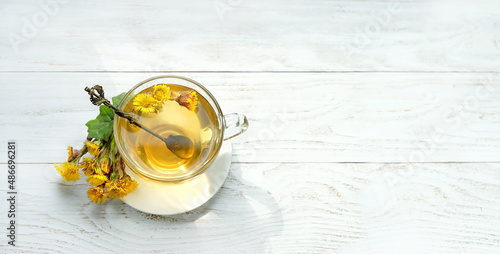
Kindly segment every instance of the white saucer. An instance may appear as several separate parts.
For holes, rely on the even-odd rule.
[[[230,140],[223,143],[218,156],[205,171],[205,172],[193,178],[177,183],[165,183],[153,181],[147,181],[136,174],[126,166],[124,171],[139,183],[138,187],[131,193],[122,199],[127,204],[136,209],[147,213],[161,215],[172,215],[186,212],[194,209],[202,205],[215,195],[224,182],[229,172],[231,161],[232,148]]]

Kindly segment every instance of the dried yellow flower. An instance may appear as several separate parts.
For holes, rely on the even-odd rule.
[[[122,187],[126,194],[131,193],[139,184],[135,181],[133,180],[127,175],[124,179],[120,180],[120,186]]]
[[[86,181],[90,184],[94,186],[97,186],[102,184],[109,180],[108,179],[105,175],[94,174],[96,175],[92,175],[88,176],[87,180]]]
[[[82,159],[82,163],[80,164],[83,168],[83,171],[86,176],[89,176],[95,173],[96,172],[96,168],[95,165],[94,160],[89,157],[85,157]]]
[[[105,190],[101,187],[93,187],[95,188],[90,188],[87,193],[90,200],[91,200],[96,203],[101,203],[105,201],[106,201],[107,197],[108,197],[104,191]]]
[[[122,198],[128,193],[116,182],[112,181],[114,182],[110,182],[106,183],[107,191],[107,195],[111,198]]]
[[[86,144],[88,151],[91,155],[96,156],[99,154],[100,150],[100,145],[90,141],[86,141]]]
[[[67,181],[74,181],[78,180],[81,176],[79,172],[80,165],[75,164],[75,163],[66,162],[62,164],[54,164],[54,165],[63,178]]]
[[[68,160],[66,161],[71,162],[81,155],[81,151],[73,148],[70,146],[69,145],[67,149],[68,151]]]
[[[109,173],[111,165],[110,164],[110,159],[108,157],[104,157],[99,160],[99,167],[103,173],[107,174],[108,173]]]

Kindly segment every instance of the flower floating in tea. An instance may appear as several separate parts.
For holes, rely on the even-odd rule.
[[[133,103],[134,107],[134,112],[136,113],[143,114],[147,114],[154,113],[158,112],[160,104],[159,103],[151,94],[138,94],[138,95],[134,97]]]
[[[191,91],[189,92],[185,92],[179,95],[176,100],[179,104],[179,105],[183,106],[192,111],[193,111],[197,108],[196,107],[198,100],[197,95],[195,91]]]
[[[159,84],[154,86],[153,96],[154,98],[155,99],[160,102],[164,102],[165,100],[169,100],[171,96],[170,87],[164,84]]]
[[[112,109],[105,105],[100,105],[100,114],[93,120],[87,122],[88,132],[88,137],[85,141],[82,149],[78,150],[68,146],[68,160],[62,164],[54,164],[57,170],[66,181],[75,181],[81,178],[80,169],[85,174],[87,182],[94,187],[90,188],[87,193],[90,200],[96,203],[101,203],[105,201],[109,198],[122,198],[133,191],[139,184],[130,178],[124,170],[124,163],[122,158],[115,147],[115,142],[113,134],[113,121],[114,113]],[[125,94],[125,92],[113,98],[113,102],[115,105],[119,103]],[[102,89],[97,91],[104,97]],[[93,103],[98,101],[94,98]]]
[[[188,110],[195,111],[198,100],[197,95],[195,91],[191,91],[185,92],[178,94],[173,99],[170,89],[171,88],[164,84],[156,84],[154,88],[153,92],[144,93],[140,93],[135,96],[133,100],[134,109],[133,110],[135,113],[144,114],[158,113],[162,109],[164,101],[171,100],[175,100],[181,106],[186,107]]]

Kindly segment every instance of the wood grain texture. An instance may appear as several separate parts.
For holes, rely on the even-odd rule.
[[[428,253],[432,252],[447,253],[465,252],[472,253],[495,253],[500,251],[500,180],[498,163],[432,163],[418,164],[336,163],[237,163],[232,165],[230,175],[220,192],[205,205],[189,213],[173,216],[153,216],[136,211],[117,199],[104,205],[95,205],[86,198],[85,190],[89,186],[82,180],[77,183],[65,183],[50,164],[19,164],[18,248],[9,248],[0,240],[1,247],[11,253],[33,253],[37,252],[58,253],[120,252],[133,253],[197,252],[220,253],[248,252],[295,253],[327,252],[350,253]],[[0,226],[4,228],[6,220],[0,220]],[[4,217],[5,210],[3,206],[0,215]]]
[[[8,247],[5,237],[0,238],[0,252],[5,253],[472,253],[500,253],[500,77],[498,73],[500,65],[500,5],[495,1],[295,1],[231,0],[192,1],[156,0],[144,2],[125,0],[98,1],[36,0],[19,1],[7,0],[0,3],[0,166],[6,166],[6,141],[16,140],[18,165],[17,248]],[[195,79],[212,91],[225,113],[238,112],[246,114],[251,122],[248,132],[234,140],[231,173],[219,193],[205,205],[188,213],[172,216],[154,216],[140,212],[117,200],[98,206],[87,199],[87,182],[65,183],[51,164],[66,160],[66,145],[78,147],[86,136],[85,122],[97,115],[97,108],[89,103],[84,87],[101,83],[109,97],[127,90],[140,81],[163,73],[178,74]],[[7,202],[0,201],[0,228],[7,228]],[[0,192],[7,193],[7,170],[0,170]]]
[[[251,127],[246,134],[233,140],[234,150],[233,161],[248,162],[466,162],[497,162],[500,149],[500,108],[498,104],[500,97],[499,76],[486,74],[390,73],[352,73],[322,74],[190,73],[189,76],[207,86],[219,100],[225,113],[238,112],[248,115]],[[65,150],[67,145],[78,147],[86,137],[87,128],[84,124],[98,114],[98,109],[90,103],[83,87],[98,84],[103,85],[109,97],[127,90],[137,83],[156,74],[102,73],[15,73],[7,74],[0,74],[0,83],[4,97],[0,103],[2,122],[2,139],[16,139],[23,152],[19,156],[20,162],[41,163],[51,163],[65,160]],[[6,147],[0,146],[0,151],[5,151]]]
[[[0,40],[0,70],[5,71],[251,71],[431,71],[497,71],[499,67],[500,23],[500,5],[494,1],[375,1],[268,1],[222,0],[181,2],[157,0],[139,3],[130,0],[100,1],[32,0],[28,1],[3,1],[0,5],[0,29],[2,33]]]

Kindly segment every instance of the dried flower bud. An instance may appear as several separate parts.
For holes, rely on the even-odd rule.
[[[77,158],[81,155],[81,151],[77,149],[75,149],[70,146],[69,145],[67,149],[68,151],[68,160],[66,161],[71,162]]]
[[[189,92],[185,92],[179,95],[176,100],[179,104],[179,105],[183,106],[192,111],[193,111],[197,108],[196,107],[198,100],[197,95],[195,91],[191,91]]]
[[[120,178],[121,178],[125,175],[126,175],[124,171],[125,169],[125,167],[123,159],[121,156],[118,156],[118,159],[115,165],[115,169],[117,173],[117,177]]]
[[[109,173],[111,165],[110,167],[110,159],[108,157],[104,157],[99,160],[99,166],[102,172],[106,174]]]

